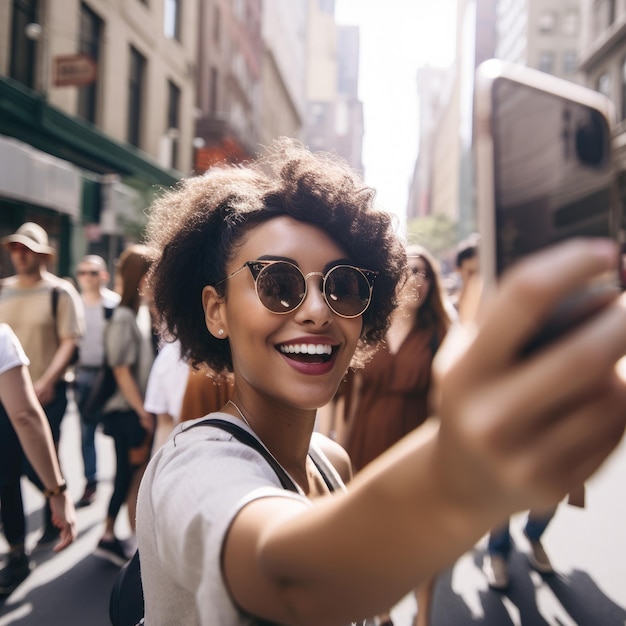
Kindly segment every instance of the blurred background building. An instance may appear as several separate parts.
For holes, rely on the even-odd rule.
[[[262,21],[261,0],[206,0],[200,2],[200,14],[197,23],[198,35],[198,91],[196,117],[196,135],[194,171],[202,171],[219,162],[237,162],[250,158],[255,152],[260,132],[261,101]]]
[[[0,6],[0,236],[12,231],[25,220],[36,220],[47,229],[59,252],[56,271],[67,275],[78,257],[88,250],[113,259],[127,240],[136,236],[144,221],[143,210],[159,186],[173,184],[190,165],[191,154],[186,149],[194,134],[193,118],[183,114],[195,101],[196,0],[184,3],[188,10],[183,14],[178,1],[162,2],[149,6],[143,2],[59,0],[6,0]],[[5,273],[11,269],[5,257],[1,267]]]
[[[336,26],[335,21],[335,0],[313,0],[308,3],[308,11],[306,91],[306,116],[301,139],[314,151],[331,149],[350,163],[352,167],[362,172],[363,111],[362,104],[358,99],[359,43],[358,28],[350,26]]]

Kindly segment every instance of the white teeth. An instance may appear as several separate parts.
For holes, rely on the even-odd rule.
[[[324,354],[328,355],[332,355],[332,346],[327,344],[304,344],[298,344],[280,345],[279,350],[286,354],[299,354],[320,355]]]

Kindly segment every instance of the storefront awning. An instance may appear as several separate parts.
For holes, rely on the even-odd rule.
[[[40,150],[74,164],[79,167],[98,174],[116,174],[140,179],[149,185],[171,186],[181,178],[182,174],[174,170],[165,169],[140,150],[130,145],[115,141],[96,127],[82,120],[70,116],[48,104],[44,97],[8,77],[0,77],[0,134],[17,138]]]

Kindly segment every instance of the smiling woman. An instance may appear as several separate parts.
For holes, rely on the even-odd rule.
[[[156,259],[150,273],[155,305],[168,331],[193,363],[223,375],[234,373],[234,395],[217,414],[179,425],[152,459],[142,479],[137,512],[137,532],[145,597],[145,622],[154,626],[181,623],[227,626],[259,624],[340,625],[381,613],[471,547],[489,528],[514,511],[558,500],[571,483],[578,484],[601,463],[623,434],[626,393],[623,382],[605,383],[626,347],[626,311],[621,304],[610,305],[578,336],[561,342],[547,354],[521,365],[516,346],[552,310],[555,300],[614,263],[615,249],[605,242],[575,242],[528,261],[503,281],[502,291],[486,312],[487,321],[441,382],[440,429],[425,426],[405,438],[357,475],[346,492],[344,485],[351,473],[348,456],[339,445],[314,432],[316,411],[333,397],[347,369],[363,363],[386,333],[399,287],[410,273],[404,247],[392,228],[392,216],[372,208],[374,193],[344,162],[314,153],[287,139],[274,142],[267,157],[244,167],[221,167],[186,181],[156,202],[149,220],[150,245]],[[571,353],[594,345],[596,367],[581,371]]]

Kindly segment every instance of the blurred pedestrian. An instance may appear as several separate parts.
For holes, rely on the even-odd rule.
[[[407,248],[409,275],[399,294],[399,306],[394,312],[384,340],[374,356],[366,365],[349,376],[345,391],[345,405],[348,432],[345,447],[357,472],[425,421],[432,413],[430,399],[433,359],[451,324],[437,261],[424,246],[412,245]],[[416,626],[428,626],[434,584],[431,579],[417,590],[418,612],[415,622]],[[382,615],[380,624],[391,624],[390,616]]]
[[[406,249],[410,273],[399,294],[399,306],[394,312],[384,340],[371,360],[362,368],[350,374],[345,392],[346,401],[345,416],[348,431],[344,443],[356,472],[360,470],[396,442],[426,420],[431,413],[429,402],[432,361],[451,323],[445,301],[447,297],[442,288],[436,260],[424,247],[415,245]]]
[[[460,286],[452,302],[458,313],[460,319],[464,321],[472,319],[475,314],[475,303],[471,302],[473,290],[471,288],[474,281],[478,279],[479,267],[479,245],[480,239],[478,233],[473,233],[461,242],[457,247],[455,263],[456,269],[460,282]]]
[[[180,421],[193,420],[219,410],[231,399],[234,388],[233,376],[224,376],[216,377],[214,373],[205,368],[197,369],[190,367],[188,375],[187,385],[182,399]]]
[[[104,531],[98,544],[95,554],[121,566],[127,561],[129,550],[115,534],[115,523],[122,505],[126,503],[130,526],[134,536],[135,522],[136,490],[149,457],[154,431],[154,416],[144,409],[144,399],[147,382],[154,359],[154,352],[150,325],[142,331],[138,323],[146,275],[151,263],[146,246],[135,244],[124,250],[116,264],[116,286],[121,295],[121,300],[105,330],[105,351],[107,362],[113,370],[118,389],[103,407],[104,433],[112,437],[115,445],[116,467],[113,492],[108,507]]]
[[[85,487],[82,495],[76,504],[77,508],[91,505],[96,497],[97,481],[97,457],[95,443],[95,433],[99,421],[91,415],[86,415],[84,408],[85,403],[104,361],[104,332],[106,323],[111,317],[114,309],[121,297],[107,287],[110,277],[105,260],[99,255],[87,255],[82,258],[77,267],[76,275],[85,313],[85,333],[80,342],[79,360],[76,365],[74,387],[75,397],[81,419],[81,449],[84,469]]]
[[[153,445],[153,452],[157,450],[167,438],[175,425],[179,422],[183,400],[189,377],[189,364],[181,357],[179,341],[163,341],[151,369],[147,384],[144,405],[146,411],[156,416],[156,427]]]
[[[67,408],[67,384],[65,379],[66,367],[75,360],[79,341],[84,329],[84,312],[80,297],[71,283],[50,273],[47,268],[54,255],[54,248],[49,245],[47,232],[37,224],[27,221],[15,233],[4,238],[1,242],[9,252],[11,261],[16,273],[2,281],[0,296],[0,320],[9,324],[17,336],[30,362],[29,370],[37,397],[43,408],[50,425],[55,446],[58,450],[61,431],[61,422]],[[59,530],[52,522],[50,506],[47,501],[44,510],[44,529],[38,543],[43,548],[58,540]],[[25,472],[35,485],[41,488],[41,481],[28,462]]]
[[[508,522],[489,533],[487,552],[483,562],[483,570],[490,588],[497,590],[505,590],[509,587],[510,579],[509,574],[508,561],[512,547],[512,541]],[[548,510],[532,510],[528,513],[524,527],[523,532],[529,543],[530,551],[528,555],[529,564],[538,572],[545,575],[552,574],[554,570],[551,562],[542,544],[541,539],[556,511],[556,506]]]
[[[9,595],[31,572],[31,563],[25,544],[26,528],[21,491],[19,487],[20,465],[12,462],[15,456],[23,451],[40,479],[51,508],[51,521],[59,531],[59,539],[53,550],[58,551],[68,546],[76,536],[76,522],[75,511],[67,492],[67,486],[60,469],[49,424],[35,393],[28,369],[29,361],[13,331],[7,324],[0,323],[0,517],[4,534],[9,545],[9,551],[6,564],[0,572],[0,598]]]

